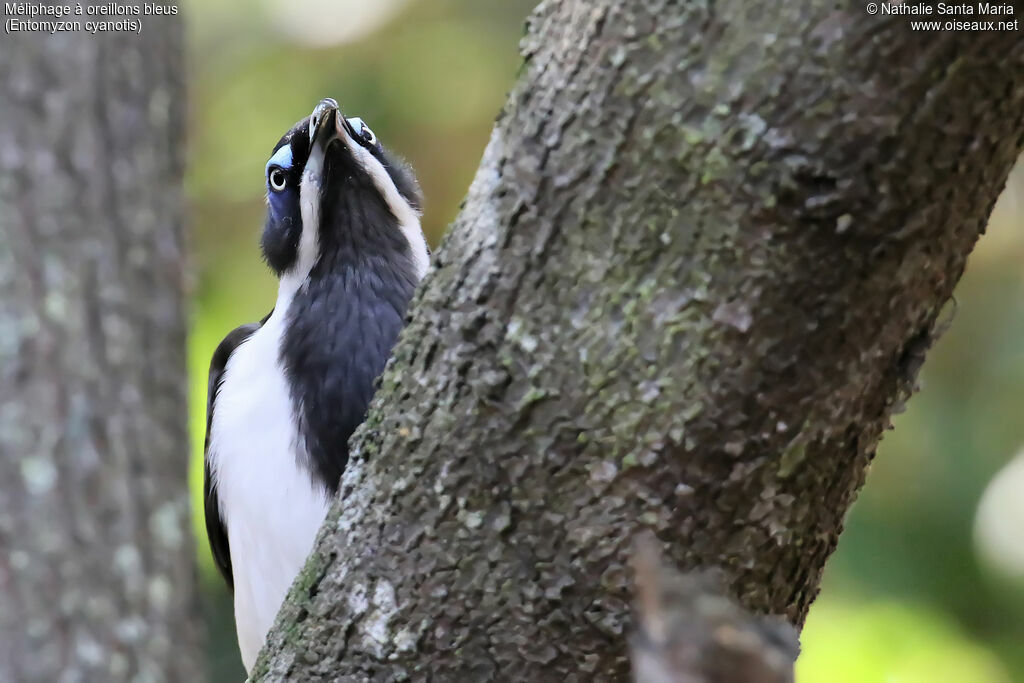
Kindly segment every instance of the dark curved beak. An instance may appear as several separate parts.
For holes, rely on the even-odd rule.
[[[337,133],[337,121],[344,118],[339,115],[339,108],[337,102],[332,98],[324,98],[314,109],[310,117],[309,126],[310,144],[314,144],[320,137],[325,136],[331,137]]]

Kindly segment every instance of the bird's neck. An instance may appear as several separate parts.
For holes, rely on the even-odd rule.
[[[403,324],[406,309],[418,281],[414,266],[405,253],[341,249],[322,253],[302,281],[282,277],[278,300],[284,324],[280,350],[280,360],[287,374],[307,459],[305,464],[314,480],[334,492],[348,456],[347,442],[352,432],[364,418],[375,388],[375,380],[384,367]]]
[[[279,287],[274,309],[275,314],[279,313],[283,316],[290,306],[297,292],[308,276],[308,272],[301,277],[291,272],[283,274],[279,282]]]
[[[303,251],[308,254],[308,250],[300,250],[300,255],[295,265],[280,275],[275,311],[287,312],[300,291],[309,289],[310,285],[325,280],[337,281],[340,275],[351,277],[359,274],[384,275],[388,285],[404,289],[414,289],[425,273],[429,257],[425,244],[421,237],[422,244],[410,244],[408,254],[389,250],[353,249],[348,245],[329,249],[310,257],[304,257]]]

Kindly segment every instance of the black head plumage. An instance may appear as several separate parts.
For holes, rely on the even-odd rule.
[[[421,211],[422,195],[414,174],[405,162],[388,151],[361,118],[344,118],[333,99],[324,99],[312,115],[301,119],[276,144],[266,166],[267,216],[261,241],[264,258],[279,277],[299,263],[303,230],[312,229],[317,236],[308,243],[329,249],[335,241],[366,240],[370,247],[403,248],[401,233],[403,217]],[[304,225],[312,219],[317,225]]]

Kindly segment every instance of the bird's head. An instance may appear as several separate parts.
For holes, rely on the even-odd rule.
[[[419,221],[421,194],[412,170],[382,146],[370,128],[360,118],[345,118],[335,100],[328,98],[321,101],[309,116],[302,119],[280,139],[266,165],[267,217],[261,241],[262,250],[267,263],[282,278],[291,274],[303,279],[322,256],[331,255],[385,257],[407,261],[411,274],[421,278],[428,265],[428,252]]]

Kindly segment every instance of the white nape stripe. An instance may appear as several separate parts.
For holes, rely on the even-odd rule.
[[[344,125],[338,125],[339,129],[355,159],[372,178],[378,190],[382,195],[399,224],[399,227],[407,241],[418,278],[423,278],[429,266],[429,254],[421,226],[419,214],[402,196],[395,186],[383,164],[358,142],[352,139]]]

